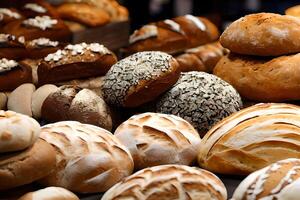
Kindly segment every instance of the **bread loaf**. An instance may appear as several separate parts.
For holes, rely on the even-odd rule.
[[[298,142],[300,137],[300,130],[299,126],[300,122],[300,109],[298,106],[286,104],[258,104],[242,110],[226,118],[217,124],[206,134],[201,143],[198,159],[200,166],[204,168],[217,173],[238,175],[251,173],[281,159],[292,158],[300,158],[300,154],[298,150],[299,146]]]
[[[113,66],[107,73],[104,80],[104,84],[102,88],[104,97],[107,102],[113,105],[127,107],[136,107],[151,101],[153,100],[171,87],[179,78],[179,74],[178,63],[172,56],[162,52],[154,51],[146,51],[137,53],[121,60]]]
[[[101,76],[105,75],[112,65],[116,63],[117,59],[115,55],[109,50],[104,46],[97,43],[86,44],[85,42],[80,44],[72,45],[67,45],[63,50],[59,50],[52,54],[47,55],[40,64],[38,70],[39,84],[54,83],[72,80],[74,79],[94,77],[95,76]]]
[[[180,16],[172,19],[168,19],[154,23],[148,24],[137,30],[131,35],[129,41],[130,45],[124,50],[128,53],[133,53],[143,51],[162,51],[167,53],[174,54],[182,51],[186,49],[196,47],[217,40],[219,36],[219,33],[216,26],[207,19],[190,15],[186,15],[184,16]]]
[[[288,15],[295,16],[296,17],[300,17],[300,5],[296,5],[296,6],[291,7],[286,10],[285,9],[285,14]]]
[[[0,58],[4,58],[13,60],[17,60],[25,58],[28,56],[28,53],[24,45],[25,41],[24,37],[17,37],[13,35],[0,33]]]
[[[64,121],[42,127],[41,137],[55,148],[57,161],[56,166],[48,176],[41,180],[42,183],[48,186],[60,186],[76,192],[87,193],[103,192],[107,190],[112,186],[123,178],[131,174],[133,169],[133,160],[127,148],[120,143],[118,139],[109,132],[104,129],[94,126],[72,121]]]
[[[52,146],[46,142],[40,139],[38,139],[33,145],[26,149],[22,151],[12,153],[0,154],[0,191],[31,183],[47,175],[52,171],[55,166],[55,152]]]
[[[180,164],[189,165],[196,159],[201,139],[200,138],[198,133],[188,122],[177,116],[155,113],[146,113],[133,116],[118,127],[114,134],[129,150],[134,160],[135,169],[141,169],[153,166],[167,164]]]
[[[266,199],[291,200],[295,200],[299,199],[299,191],[300,187],[299,183],[300,171],[300,159],[289,158],[291,159],[282,160],[272,164],[260,170],[255,172],[250,175],[238,186],[233,195],[232,200],[253,200]]]
[[[221,44],[232,52],[240,54],[262,56],[276,56],[300,52],[300,37],[299,39],[300,31],[300,19],[295,17],[270,13],[259,13],[248,15],[232,23],[223,33],[220,38]]]
[[[156,106],[157,111],[161,113],[171,114],[179,116],[191,123],[199,132],[202,136],[217,122],[242,108],[242,102],[240,96],[233,87],[216,76],[203,72],[186,72],[181,74],[181,76],[175,85],[158,100]]]
[[[40,1],[24,1],[25,3],[21,8],[22,13],[28,18],[39,16],[50,16],[54,18],[59,18],[56,8],[55,8],[50,4],[46,1],[42,1],[38,0]]]
[[[42,189],[32,192],[30,192],[24,195],[17,200],[79,200],[79,198],[73,193],[63,188],[59,187],[49,187]]]
[[[114,186],[103,195],[102,200],[138,199],[143,199],[152,200],[156,199],[171,200],[177,199],[184,200],[197,200],[201,199],[218,200],[227,200],[227,194],[226,189],[220,179],[213,174],[205,170],[193,167],[190,167],[182,165],[163,165],[144,169],[124,179],[119,183]]]
[[[13,21],[24,18],[24,16],[19,12],[15,9],[13,8],[0,8],[0,25],[3,26]]]
[[[300,68],[298,67],[300,60],[300,53],[273,58],[273,57],[256,58],[248,56],[242,56],[230,53],[230,54],[222,58],[215,67],[214,74],[229,83],[238,90],[241,96],[249,100],[261,102],[279,102],[291,100],[300,100],[300,77],[297,76],[300,74]]]
[[[25,115],[24,115],[10,111],[6,111],[0,110],[0,131],[1,129],[0,136],[0,153],[7,152],[18,151],[27,148],[35,143],[38,138],[40,134],[41,129],[39,123],[33,119]]]

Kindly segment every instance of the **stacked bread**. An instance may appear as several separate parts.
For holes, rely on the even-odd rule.
[[[224,32],[221,36],[220,41],[223,46],[232,52],[220,60],[214,70],[214,74],[220,77],[235,87],[242,96],[248,100],[270,102],[277,102],[300,99],[300,84],[298,75],[300,74],[298,65],[300,57],[300,19],[292,16],[267,13],[260,13],[248,15],[232,23]]]

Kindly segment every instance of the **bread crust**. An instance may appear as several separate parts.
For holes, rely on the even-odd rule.
[[[24,195],[17,200],[79,200],[79,199],[75,194],[71,192],[66,189],[59,187],[46,187],[48,188],[41,189],[36,191],[30,192]]]
[[[285,14],[288,15],[295,16],[296,17],[300,17],[300,5],[296,5],[296,6],[291,7],[285,10]]]

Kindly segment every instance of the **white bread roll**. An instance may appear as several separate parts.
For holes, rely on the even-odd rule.
[[[174,115],[155,113],[145,113],[132,116],[132,117],[120,125],[116,130],[114,134],[129,149],[134,160],[135,169],[141,169],[153,166],[167,164],[180,164],[189,165],[196,159],[201,141],[199,134],[190,123],[183,119]]]
[[[40,134],[41,129],[39,123],[35,120],[25,115],[13,112],[14,111],[6,111],[0,110],[0,152],[10,152],[15,151],[22,150],[32,145],[38,138]]]
[[[7,106],[8,110],[10,110],[27,115],[31,117],[32,115],[32,96],[35,90],[36,89],[34,85],[30,83],[25,83],[16,88],[10,95],[8,98]]]
[[[104,192],[123,178],[131,174],[133,170],[133,160],[127,148],[121,144],[117,138],[109,132],[104,129],[95,126],[72,121],[65,121],[47,125],[42,128],[41,138],[48,142],[55,148],[57,153],[56,157],[57,159],[56,168],[48,176],[40,181],[47,186],[58,186],[66,188],[72,191],[84,193]]]
[[[264,167],[276,161],[292,157],[296,158],[300,158],[300,107],[294,105],[274,103],[275,104],[259,104],[246,108],[226,118],[217,124],[206,134],[201,143],[198,159],[200,166],[211,171],[218,173],[240,175],[248,174]]]
[[[66,189],[59,187],[49,187],[42,189],[32,192],[26,194],[19,198],[18,200],[79,200],[79,199],[75,194],[71,192]]]
[[[163,165],[144,169],[124,179],[119,183],[114,186],[103,195],[102,200],[119,200],[128,199],[151,200],[175,200],[173,199],[182,200],[227,200],[227,195],[226,188],[218,177],[207,171],[202,169],[181,165]]]
[[[0,93],[0,109],[5,109],[7,105],[7,99],[8,99],[6,94],[4,93]]]
[[[262,169],[251,174],[238,186],[233,195],[232,200],[274,200],[272,199],[281,200],[299,200],[300,182],[300,159],[289,158],[291,159],[282,160],[268,166]]]

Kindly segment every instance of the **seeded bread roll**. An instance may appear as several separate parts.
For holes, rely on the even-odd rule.
[[[50,16],[54,18],[59,18],[59,15],[54,7],[46,1],[27,1],[21,8],[22,13],[28,18],[39,16]]]
[[[143,114],[135,115],[120,125],[116,130],[114,134],[129,150],[134,160],[134,165],[136,170],[158,165],[171,164],[178,164],[189,165],[196,159],[200,142],[201,140],[197,131],[188,122],[177,116],[155,113],[145,113]]]
[[[55,166],[56,161],[54,148],[42,139],[38,139],[33,145],[26,149],[22,151],[12,153],[0,154],[0,190],[4,190],[27,184],[31,183],[47,175],[52,171]]]
[[[56,150],[56,155],[57,161],[56,166],[50,174],[41,180],[42,183],[48,186],[60,186],[76,192],[85,193],[105,192],[105,191],[125,177],[131,174],[133,170],[133,161],[131,156],[126,147],[122,145],[116,137],[106,130],[92,125],[82,124],[78,122],[70,121],[64,121],[42,127],[41,137],[53,146]]]
[[[43,189],[42,189],[32,192],[30,192],[24,195],[17,200],[79,200],[79,199],[75,194],[71,192],[66,189],[59,187],[48,187]]]
[[[40,134],[40,126],[38,122],[31,118],[25,115],[13,112],[14,111],[6,111],[0,110],[0,151],[1,153],[5,152],[9,152],[22,150],[30,146],[35,143],[38,138]]]
[[[248,15],[232,23],[223,33],[220,38],[221,44],[226,48],[235,53],[247,55],[266,56],[276,56],[300,52],[300,29],[295,27],[300,27],[300,19],[295,17],[270,13],[258,13],[249,15]]]
[[[296,6],[291,7],[286,10],[285,9],[285,14],[288,15],[295,16],[296,17],[300,17],[300,5],[296,5]]]
[[[71,37],[71,32],[63,22],[63,21],[59,19],[55,19],[48,16],[36,16],[35,18],[31,18],[24,20],[17,20],[10,23],[3,27],[3,32],[8,34],[12,34],[18,37],[23,36],[26,40],[30,40],[37,39],[43,37],[48,38],[52,40],[63,41],[70,41]]]
[[[24,16],[19,12],[15,9],[13,8],[0,8],[0,25],[3,26],[13,21],[24,18]]]
[[[299,148],[300,130],[299,126],[300,122],[300,107],[287,104],[258,104],[242,110],[226,118],[217,124],[206,134],[201,143],[198,159],[200,166],[211,171],[218,173],[240,175],[248,174],[279,160],[293,157],[300,158]]]
[[[76,86],[61,86],[54,92],[48,95],[43,102],[41,110],[42,118],[48,121],[53,122],[68,120],[72,120],[77,121],[84,123],[91,124],[101,127],[108,130],[112,130],[112,120],[110,114],[110,109],[102,98],[94,92],[88,89],[83,89]]]
[[[25,41],[24,37],[17,37],[13,35],[0,33],[0,58],[4,58],[8,59],[17,60],[25,58],[28,56],[28,53],[24,45]]]
[[[163,165],[144,169],[124,179],[119,183],[114,186],[103,195],[102,200],[118,200],[130,198],[133,199],[145,199],[149,200],[156,199],[171,200],[175,199],[186,200],[197,200],[201,199],[220,200],[227,200],[227,195],[226,188],[219,178],[213,174],[203,169],[181,165]]]
[[[251,174],[238,186],[233,195],[232,200],[259,200],[266,199],[291,200],[295,200],[299,199],[300,179],[300,159],[291,158],[285,160],[279,161]]]
[[[112,65],[117,62],[117,58],[112,52],[102,45],[95,43],[88,44],[84,43],[73,45],[67,45],[63,50],[59,50],[56,52],[45,57],[38,67],[39,84],[54,83],[76,79],[83,78],[87,78],[97,76],[101,76],[105,75]]]
[[[178,63],[172,56],[162,52],[154,51],[149,51],[145,52],[140,52],[130,56],[120,61],[114,65],[112,67],[105,76],[103,88],[103,93],[105,100],[109,103],[117,106],[130,107],[136,107],[153,100],[168,89],[178,80],[179,74]]]
[[[242,102],[240,96],[233,87],[216,76],[203,72],[187,72],[185,73],[181,73],[181,77],[174,86],[159,99],[156,106],[158,112],[176,115],[181,117],[191,123],[199,132],[202,136],[217,122],[242,108]]]
[[[0,93],[0,110],[2,110],[6,109],[7,105],[7,102],[8,98],[6,94],[4,93]]]
[[[148,24],[137,30],[130,36],[129,45],[125,51],[131,54],[136,52],[147,51],[161,51],[172,54],[178,53],[183,51],[186,49],[195,47],[218,40],[219,34],[216,26],[207,19],[190,15],[186,15],[184,16],[180,16],[172,19],[168,19],[154,23]]]

